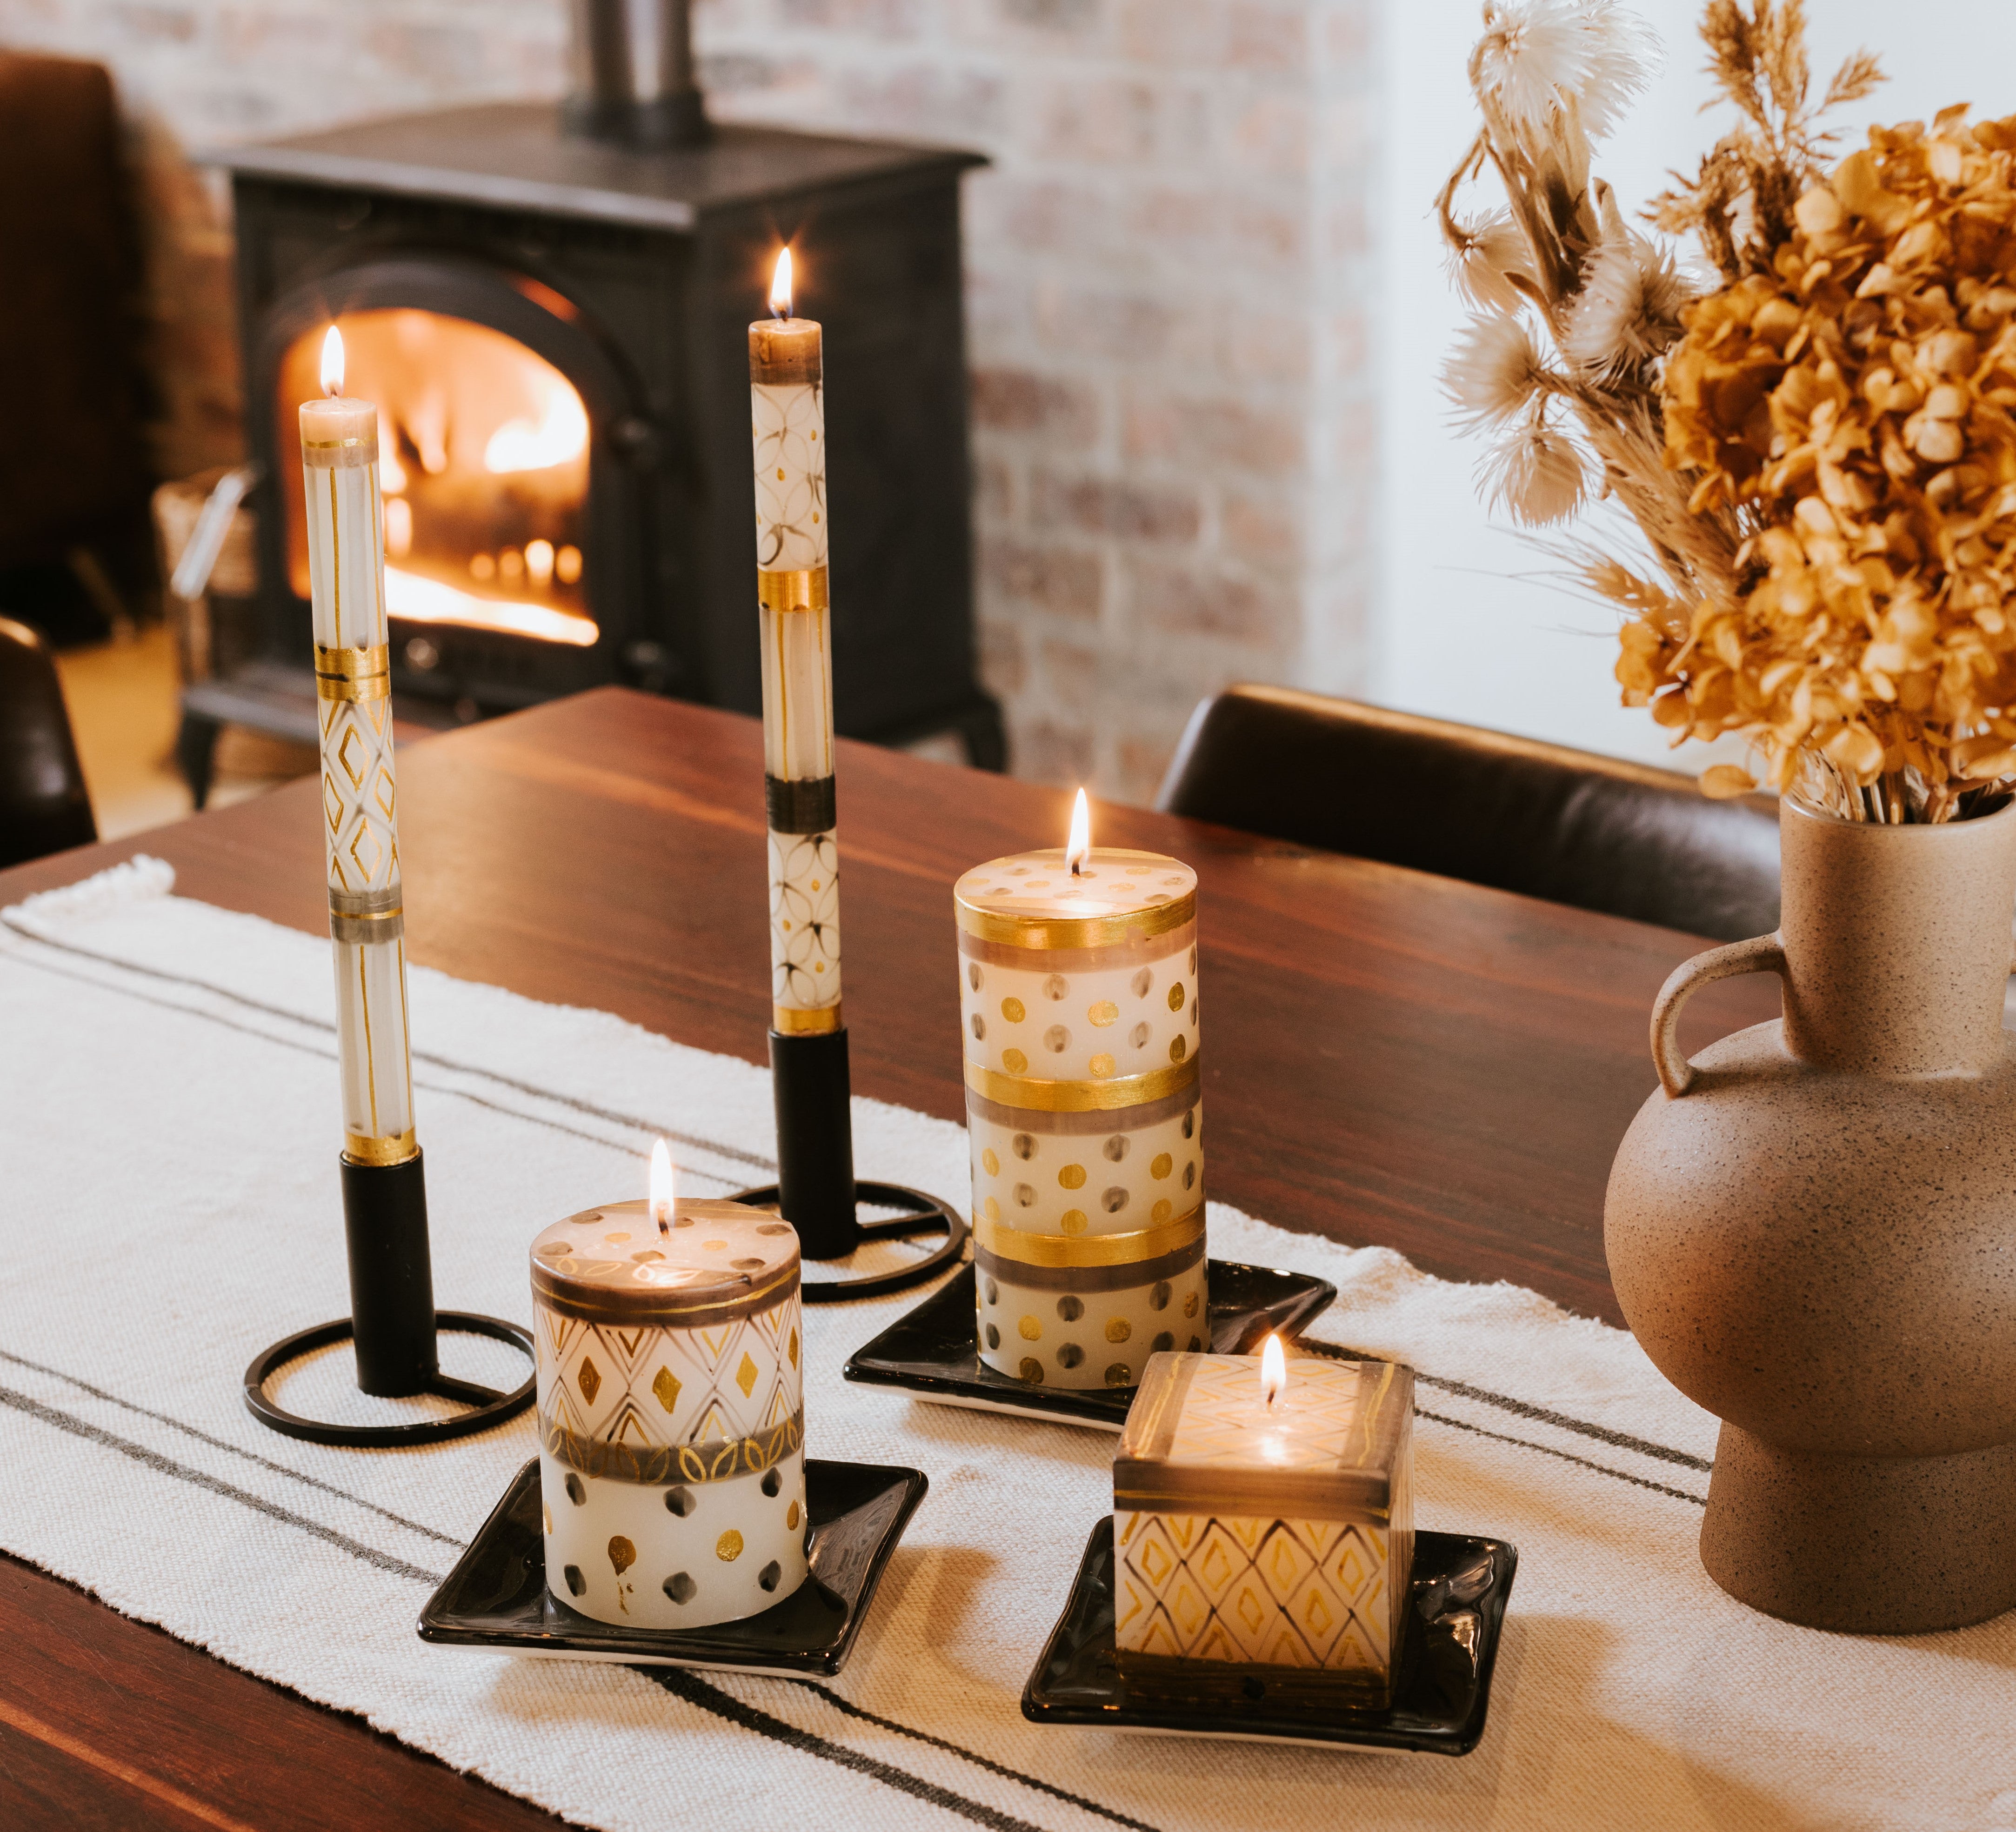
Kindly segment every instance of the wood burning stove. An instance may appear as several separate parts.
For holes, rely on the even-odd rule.
[[[974,155],[724,126],[698,146],[653,149],[569,136],[553,106],[504,104],[405,117],[232,152],[250,448],[262,472],[257,502],[266,660],[257,684],[270,697],[276,668],[305,668],[311,650],[293,424],[297,403],[314,391],[320,331],[336,319],[350,354],[349,390],[380,405],[394,688],[402,712],[477,717],[603,682],[620,682],[755,713],[760,707],[744,345],[780,240],[794,244],[804,303],[826,326],[837,724],[847,734],[891,743],[955,731],[983,766],[1005,761],[999,711],[977,686],[973,613],[958,181]]]

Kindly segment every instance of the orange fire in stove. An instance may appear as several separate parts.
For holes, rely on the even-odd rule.
[[[525,346],[497,330],[428,311],[395,308],[347,313],[339,320],[347,355],[347,391],[377,405],[387,556],[386,606],[394,620],[487,628],[570,645],[592,646],[599,632],[589,610],[584,560],[590,427],[585,403],[565,376]],[[297,340],[281,362],[278,405],[283,429],[292,425],[298,402],[319,394],[320,328]],[[304,598],[309,591],[299,468],[282,466],[293,586]]]

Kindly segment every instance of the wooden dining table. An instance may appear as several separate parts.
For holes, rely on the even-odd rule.
[[[1664,977],[1704,943],[1686,934],[1141,810],[1096,804],[1096,840],[1178,855],[1198,870],[1210,1195],[1288,1229],[1395,1250],[1437,1276],[1529,1286],[1573,1312],[1621,1324],[1601,1244],[1604,1188],[1618,1141],[1657,1081],[1647,1047],[1649,1008]],[[749,718],[609,688],[412,744],[400,758],[408,946],[415,961],[545,1001],[607,1010],[681,1042],[761,1062],[769,1008],[761,727]],[[23,1562],[0,1557],[0,1824],[12,1827],[508,1827],[559,1823],[534,1806],[124,1616]],[[955,1121],[963,1118],[951,885],[974,862],[1064,837],[1071,792],[849,743],[838,766],[846,996],[854,1091]],[[0,873],[0,906],[146,851],[174,865],[178,894],[319,933],[327,920],[316,782],[307,779],[252,801]],[[1708,988],[1687,1009],[1686,1046],[1777,1014],[1776,981],[1752,978]],[[60,1048],[59,1039],[13,1038],[9,1051]],[[110,1116],[78,1114],[80,1139]]]

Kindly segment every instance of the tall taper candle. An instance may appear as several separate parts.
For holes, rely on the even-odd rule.
[[[758,592],[764,705],[772,990],[770,1050],[778,1126],[779,1203],[808,1258],[831,1259],[851,1253],[860,1240],[855,1204],[846,1031],[842,1020],[821,326],[791,315],[792,261],[788,247],[779,255],[769,299],[773,317],[749,326]]]
[[[401,873],[398,852],[376,409],[369,401],[341,398],[344,358],[340,334],[333,325],[325,342],[321,379],[331,398],[303,403],[300,412],[320,729],[325,851],[336,980],[345,1157],[358,1165],[401,1164],[416,1154],[408,1039]]]
[[[821,326],[790,315],[791,267],[789,248],[781,252],[771,296],[774,319],[751,323],[749,334],[769,851],[773,1028],[783,1035],[837,1031],[842,1024],[835,804]]]

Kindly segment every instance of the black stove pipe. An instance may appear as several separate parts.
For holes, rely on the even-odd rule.
[[[695,78],[691,38],[690,0],[570,0],[571,92],[562,110],[567,131],[584,137],[639,147],[688,146],[702,143],[709,135],[704,97]]]

